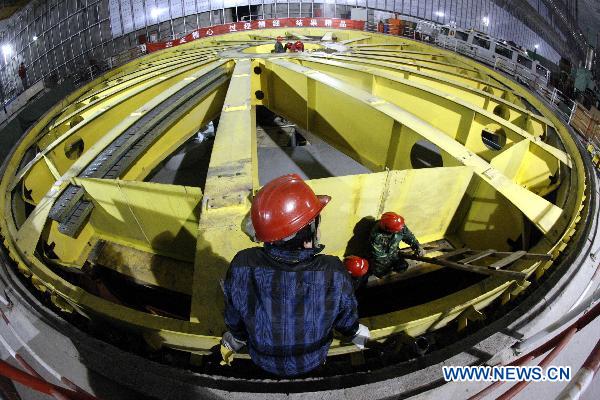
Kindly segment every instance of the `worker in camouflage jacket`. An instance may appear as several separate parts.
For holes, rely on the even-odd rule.
[[[405,224],[403,217],[393,212],[386,212],[375,225],[370,234],[370,244],[372,260],[371,269],[371,273],[380,279],[392,271],[399,272],[403,272],[408,268],[408,264],[401,254],[399,248],[399,244],[403,241],[409,245],[416,255],[423,256],[424,252],[423,249],[414,235]]]

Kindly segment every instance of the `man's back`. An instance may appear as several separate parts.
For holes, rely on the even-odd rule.
[[[340,260],[336,256],[318,255],[306,261],[294,264],[276,261],[261,248],[251,248],[238,253],[232,261],[225,285],[226,304],[225,321],[235,338],[248,340],[248,350],[253,361],[267,371],[280,375],[297,375],[312,370],[324,362],[332,339],[332,328],[349,337],[358,329],[357,306],[350,279]]]

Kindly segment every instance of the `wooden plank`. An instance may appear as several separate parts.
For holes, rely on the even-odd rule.
[[[429,264],[422,263],[416,266],[410,266],[405,272],[392,273],[382,278],[372,279],[368,280],[365,286],[368,288],[386,285],[409,279],[411,279],[440,269],[444,266]]]
[[[408,253],[402,253],[404,258],[414,260],[426,262],[433,264],[441,265],[446,267],[469,272],[501,277],[508,279],[516,279],[521,280],[526,278],[527,274],[523,272],[497,269],[498,270],[485,267],[462,264],[437,258],[423,257],[416,256]]]
[[[496,252],[495,251],[494,249],[489,249],[484,251],[483,251],[474,255],[465,258],[459,261],[461,263],[467,264],[471,262],[479,260],[488,256]]]
[[[461,248],[435,257],[435,259],[443,260],[451,257],[465,253],[474,250],[472,250],[468,248]]]
[[[439,245],[433,245],[429,246],[425,245],[423,247],[424,250],[428,252],[443,252],[453,250],[455,249],[449,244],[443,243],[445,244]]]
[[[542,260],[548,260],[552,258],[552,255],[550,254],[530,253],[526,253],[522,258],[521,256],[522,259],[527,260],[531,260],[535,259]],[[512,252],[495,252],[494,256],[501,257],[505,257],[509,256],[514,253]]]
[[[522,250],[513,253],[510,255],[490,265],[489,268],[497,270],[506,266],[516,261],[524,256],[527,252]]]
[[[112,270],[128,277],[133,281],[139,284],[159,287],[180,293],[191,295],[193,274],[194,267],[192,263],[182,261],[136,249],[116,243],[100,241],[89,258],[90,262]]]

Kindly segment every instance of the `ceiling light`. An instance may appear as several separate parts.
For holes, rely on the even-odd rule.
[[[153,6],[150,13],[152,18],[156,18],[162,13],[162,9],[161,9],[154,7]]]
[[[0,48],[2,48],[2,52],[4,56],[8,56],[13,53],[11,52],[13,51],[11,46],[9,44],[5,44]]]

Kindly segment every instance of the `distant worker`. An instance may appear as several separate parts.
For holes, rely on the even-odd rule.
[[[302,41],[299,40],[294,43],[294,48],[296,52],[304,52],[304,45]]]
[[[399,244],[403,241],[409,245],[415,254],[422,256],[424,252],[418,241],[414,235],[405,224],[404,218],[398,214],[393,212],[387,212],[382,215],[380,220],[376,223],[371,232],[370,237],[370,244],[373,262],[371,267],[373,275],[379,278],[383,277],[392,271],[399,272],[405,271],[408,267],[407,263],[400,253]]]
[[[23,88],[24,90],[27,89],[28,85],[27,78],[27,70],[23,62],[21,62],[21,63],[18,70],[18,74],[22,82]]]
[[[352,255],[351,255],[344,258],[344,265],[346,269],[350,275],[353,282],[353,286],[356,291],[361,286],[366,282],[368,278],[369,266],[368,260],[364,258]]]
[[[256,238],[264,243],[264,247],[256,247],[239,251],[231,262],[224,285],[225,303],[225,323],[229,330],[223,335],[221,352],[225,363],[229,364],[233,354],[247,345],[249,355],[254,363],[266,371],[279,376],[294,376],[308,373],[324,364],[335,329],[362,349],[369,337],[369,329],[358,322],[357,304],[350,277],[337,257],[319,254],[325,247],[319,243],[320,213],[330,200],[330,196],[317,196],[297,174],[289,174],[275,179],[265,185],[256,195],[251,205],[251,218]]]
[[[291,42],[287,42],[285,46],[286,50],[289,50],[291,52],[295,52],[295,47],[293,43]]]
[[[276,40],[274,51],[276,53],[285,53],[286,51],[286,50],[282,42],[284,37],[278,36]]]

